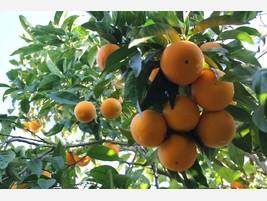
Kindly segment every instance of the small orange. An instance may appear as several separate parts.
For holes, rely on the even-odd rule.
[[[177,96],[175,101],[174,108],[171,108],[171,106],[169,102],[164,106],[163,110],[163,114],[166,121],[169,127],[175,130],[180,131],[189,131],[193,129],[194,129],[198,122],[200,117],[200,113],[196,104],[189,97],[185,96]]]
[[[201,115],[199,123],[197,127],[197,133],[204,145],[208,147],[215,148],[219,148],[229,144],[234,137],[236,129],[234,120],[231,114],[224,110],[220,111],[212,112],[205,112]]]
[[[157,146],[162,143],[166,135],[167,130],[167,126],[165,121],[162,115],[158,112],[152,110],[146,109],[148,110],[144,110],[141,114],[136,114],[132,120],[130,125],[130,129],[132,136],[136,143],[143,146],[149,147],[153,147]]]
[[[77,155],[73,154],[73,157],[75,161],[78,165],[82,167],[88,165],[91,160],[92,159],[88,156],[85,156],[81,157]]]
[[[74,156],[72,152],[68,151],[66,153],[66,161],[67,165],[69,165],[70,166],[75,164],[76,162],[74,158]]]
[[[96,109],[93,103],[89,101],[81,101],[75,106],[74,113],[77,120],[83,123],[88,123],[92,121],[96,116]]]
[[[246,186],[240,182],[238,181],[234,181],[232,182],[231,183],[231,188],[234,189],[242,189],[246,188]]]
[[[113,119],[119,117],[122,111],[122,107],[120,101],[117,99],[113,98],[109,98],[105,100],[104,100],[101,105],[100,110],[101,114],[107,119]]]
[[[188,41],[183,41],[181,40],[170,45],[166,47],[162,54],[160,62],[160,66],[162,71],[167,78],[167,79],[176,84],[181,85],[186,85],[190,84],[196,80],[200,76],[204,61],[204,56],[201,50],[197,45],[192,42]]]
[[[99,65],[100,70],[104,70],[106,66],[106,62],[108,58],[112,53],[120,48],[118,45],[114,44],[105,44],[107,45],[103,45],[98,51],[96,56],[96,60],[98,67]]]
[[[188,169],[193,165],[195,161],[197,156],[197,152],[196,145],[192,140],[183,136],[175,134],[171,134],[171,136],[164,141],[159,147],[158,152],[159,159],[162,165],[167,168],[173,171],[180,172],[184,171]]]
[[[49,178],[52,178],[52,175],[49,171],[45,170],[42,172],[42,176]]]

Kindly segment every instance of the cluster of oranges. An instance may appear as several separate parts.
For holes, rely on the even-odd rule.
[[[225,146],[233,139],[235,132],[235,123],[231,114],[224,110],[233,101],[234,93],[234,87],[232,82],[222,81],[218,79],[225,73],[219,70],[208,68],[203,68],[204,64],[204,56],[202,51],[211,48],[219,48],[222,46],[217,43],[206,43],[199,47],[191,41],[178,41],[166,47],[162,54],[160,61],[160,68],[157,68],[152,71],[149,79],[152,83],[160,69],[161,69],[166,78],[175,84],[183,86],[187,85],[191,85],[191,95],[187,96],[177,96],[173,108],[168,102],[164,105],[162,113],[147,109],[140,114],[136,114],[131,123],[130,127],[131,133],[135,141],[139,144],[146,147],[158,147],[158,153],[159,159],[162,165],[170,170],[179,172],[184,171],[191,167],[195,162],[197,155],[197,147],[195,141],[186,135],[191,131],[195,131],[201,142],[206,146],[212,148],[217,148]]]

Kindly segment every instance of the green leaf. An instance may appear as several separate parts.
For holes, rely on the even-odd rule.
[[[253,113],[252,115],[252,119],[254,123],[261,131],[266,132],[267,132],[267,120],[264,114],[264,105],[260,105]]]
[[[246,152],[251,153],[252,149],[252,138],[250,134],[248,134],[242,137],[238,137],[233,139],[232,143],[237,147],[241,149]]]
[[[50,136],[55,135],[60,132],[61,132],[64,127],[64,124],[60,123],[58,123],[54,125],[48,132],[44,133],[46,136]]]
[[[241,177],[241,172],[239,171],[235,171],[229,168],[228,168],[221,166],[217,165],[219,164],[215,164],[214,167],[217,173],[228,182],[230,183],[235,180],[236,180]]]
[[[223,40],[232,39],[238,39],[238,40],[252,44],[253,44],[253,40],[251,36],[247,33],[239,30],[237,29],[233,30],[230,30],[222,32],[219,36],[219,38]]]
[[[10,86],[6,84],[2,83],[0,83],[0,88],[9,88]]]
[[[69,189],[73,189],[75,185],[76,180],[76,176],[75,169],[73,168],[69,168],[64,171],[63,172],[61,176],[61,184],[63,189],[67,188]]]
[[[137,50],[136,51],[136,47],[129,48],[126,46],[120,48],[114,52],[108,57],[105,68],[103,72],[109,73],[114,71],[125,65],[127,65],[126,64],[132,56],[136,54]]]
[[[118,173],[113,167],[106,165],[101,165],[103,166],[96,167],[91,170],[88,175],[94,179],[92,180],[98,183],[103,185],[103,188],[112,188],[112,186],[111,179],[113,180],[116,175],[117,177]],[[112,178],[110,178],[111,176]]]
[[[33,175],[34,174],[38,176],[38,177],[42,174],[43,170],[42,167],[43,169],[42,161],[39,159],[35,159],[33,160],[32,160],[27,163],[27,167],[29,168]]]
[[[30,26],[29,22],[27,20],[23,15],[19,15],[19,19],[21,24],[25,31],[29,33],[30,29],[29,31]]]
[[[101,94],[102,94],[105,89],[108,89],[106,88],[110,85],[111,81],[111,78],[107,79],[106,79],[98,81],[93,89],[94,94],[97,99]]]
[[[228,151],[230,159],[234,162],[240,167],[243,167],[244,161],[244,152],[240,149],[236,147],[236,146],[231,143],[231,144],[228,145]]]
[[[74,15],[72,16],[71,16],[64,20],[63,25],[62,23],[62,28],[67,29],[70,31],[71,31],[73,25],[75,20],[79,17],[78,15]]]
[[[95,46],[91,47],[88,51],[87,58],[88,63],[90,67],[94,67],[93,66],[95,62],[97,51],[97,46]]]
[[[52,73],[60,77],[61,78],[63,78],[64,77],[62,73],[58,68],[56,65],[51,59],[49,55],[47,55],[47,59],[46,62],[47,66],[51,73]]]
[[[15,159],[16,155],[13,151],[9,150],[7,151],[1,151],[0,154],[0,170],[5,170],[3,169],[7,168],[8,164]]]
[[[244,109],[238,106],[230,105],[225,109],[235,118],[233,119],[243,122],[250,122],[252,121],[250,113],[248,112]]]
[[[242,11],[240,12],[234,12],[234,14],[232,15],[226,15],[216,16],[212,16],[202,21],[197,24],[196,25],[193,31],[193,34],[198,34],[196,33],[202,32],[208,28],[211,28],[219,26],[230,25],[239,25],[248,23],[251,20],[256,17],[257,13],[258,12]]]
[[[115,151],[105,146],[101,145],[90,145],[87,151],[87,155],[95,159],[106,161],[114,161],[119,160],[119,158]]]
[[[13,56],[19,54],[23,56],[25,56],[39,51],[43,50],[43,45],[37,44],[31,44],[31,45],[20,48],[13,52],[10,56]]]
[[[26,115],[29,111],[30,107],[30,103],[28,99],[24,99],[20,102],[20,106],[23,113],[24,112]]]
[[[53,92],[46,95],[55,101],[60,104],[75,105],[79,102],[79,98],[74,94],[66,91],[61,91],[63,92]]]
[[[103,19],[104,15],[104,11],[89,11],[87,12],[95,18],[95,19],[99,20],[99,21]]]
[[[18,73],[19,69],[13,69],[9,71],[6,73],[6,74],[9,79],[13,81],[18,77]]]
[[[255,52],[245,49],[237,49],[239,50],[232,51],[229,55],[229,57],[239,60],[245,63],[245,64],[250,63],[248,64],[252,64],[259,67],[260,66],[261,66],[257,59],[255,57]]]
[[[53,186],[56,182],[56,180],[54,179],[47,179],[39,178],[37,182],[41,189],[48,189]]]
[[[55,15],[54,16],[54,24],[59,25],[60,20],[64,12],[62,11],[56,11]]]
[[[40,91],[45,90],[49,90],[53,88],[55,86],[59,85],[60,79],[60,77],[54,74],[50,74],[48,75],[43,77],[43,79],[41,81],[38,86],[38,90]]]
[[[267,93],[267,69],[261,69],[259,70],[253,75],[252,88],[257,94]]]
[[[115,179],[114,177],[115,182],[115,186],[116,186],[121,189],[127,189],[130,184],[132,181],[133,180],[129,177],[125,175],[115,175]]]

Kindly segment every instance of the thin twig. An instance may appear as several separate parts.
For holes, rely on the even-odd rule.
[[[80,147],[85,146],[96,144],[100,144],[105,143],[103,142],[117,144],[123,146],[129,146],[128,143],[119,142],[117,141],[107,140],[103,139],[105,140],[100,140],[96,141],[86,142],[77,144],[73,144],[65,145],[66,148],[76,147]]]
[[[258,165],[263,171],[264,174],[267,175],[267,166],[263,163],[265,162],[261,162],[257,156],[258,155],[252,154],[250,154],[245,152],[245,155]]]
[[[151,167],[152,167],[153,174],[155,179],[155,185],[158,190],[159,188],[158,175],[157,168],[155,164],[156,163],[152,163]]]

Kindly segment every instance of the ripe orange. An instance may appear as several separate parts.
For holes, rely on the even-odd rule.
[[[222,48],[221,44],[220,44],[216,42],[209,42],[202,44],[200,47],[201,50],[203,51],[214,48]]]
[[[173,134],[168,138],[159,146],[158,153],[159,159],[162,165],[168,169],[173,170],[171,171],[181,172],[186,170],[190,168],[194,163],[196,159],[197,155],[196,144],[190,139],[180,135]]]
[[[240,182],[238,181],[233,181],[231,184],[231,188],[234,189],[242,189],[246,188],[246,186]]]
[[[83,123],[88,123],[92,121],[96,116],[96,109],[93,103],[88,101],[81,101],[75,106],[74,113],[77,120]]]
[[[69,165],[70,166],[75,164],[76,162],[74,158],[74,156],[72,152],[68,151],[67,153],[66,151],[66,161],[67,165]]]
[[[204,144],[209,147],[213,148],[217,148],[222,147],[226,145],[231,142],[231,141],[234,137],[236,129],[235,128],[235,123],[233,118],[231,114],[224,110],[220,111],[212,112],[205,112],[201,115],[199,123],[197,127],[197,133],[203,143]]]
[[[159,145],[164,139],[166,135],[167,130],[167,126],[165,121],[162,115],[159,113],[155,111],[151,110],[145,110],[140,114],[136,114],[132,120],[130,125],[130,129],[133,139],[140,145],[148,147],[154,147]]]
[[[118,45],[114,44],[105,44],[107,45],[103,45],[98,51],[96,56],[96,60],[97,64],[101,70],[104,70],[106,65],[106,62],[109,56],[115,51],[120,48]]]
[[[113,98],[109,98],[105,100],[104,100],[101,105],[100,110],[101,114],[107,119],[111,119],[119,117],[122,111],[122,107],[120,101],[117,99]]]
[[[116,144],[110,143],[106,143],[106,145],[105,146],[111,149],[118,154],[119,154],[120,150],[120,149]]]
[[[73,154],[73,157],[75,161],[78,165],[83,167],[84,166],[88,165],[91,160],[92,159],[88,156],[85,156],[81,157],[77,155]]]
[[[204,57],[201,50],[197,45],[192,42],[188,41],[178,41],[166,47],[162,54],[160,62],[161,68],[166,77],[171,81],[176,84],[181,85],[187,85],[193,82],[198,78],[201,73],[204,61]]]
[[[28,184],[27,183],[23,183],[19,184],[16,182],[15,182],[11,184],[10,189],[27,189],[28,188]]]
[[[233,100],[234,94],[234,87],[232,82],[218,80],[215,74],[212,70],[208,69],[204,69],[206,70],[203,70],[201,75],[192,85],[192,94],[196,102],[207,111],[218,111],[223,109],[229,105]]]
[[[189,97],[185,96],[177,96],[175,102],[174,108],[172,109],[170,103],[169,105],[169,101],[164,107],[163,110],[163,114],[166,121],[169,127],[175,130],[180,131],[189,131],[196,127],[200,117],[200,113],[197,106]]]
[[[154,68],[151,73],[148,79],[152,82],[153,82],[153,81],[157,75],[160,69],[161,68]]]

